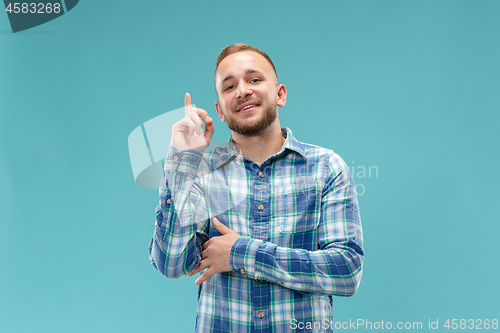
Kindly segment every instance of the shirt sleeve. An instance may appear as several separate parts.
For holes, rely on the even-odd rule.
[[[208,228],[208,217],[203,190],[203,175],[208,171],[208,166],[201,152],[191,149],[184,149],[180,151],[170,145],[165,163],[165,167],[159,190],[160,201],[156,209],[156,219],[154,233],[149,245],[149,257],[152,264],[161,274],[168,278],[178,278],[186,275],[197,266],[201,259],[202,245],[208,238],[207,232]]]
[[[318,234],[318,250],[312,251],[282,247],[269,242],[248,237],[240,237],[233,245],[231,251],[230,264],[233,271],[246,274],[249,278],[266,280],[303,293],[320,293],[339,296],[352,296],[358,288],[362,274],[362,264],[364,256],[362,241],[362,231],[356,192],[353,179],[349,169],[343,160],[337,155],[332,155],[328,160],[327,175],[321,201],[321,210]]]

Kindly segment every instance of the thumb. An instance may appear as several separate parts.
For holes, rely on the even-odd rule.
[[[213,225],[217,231],[218,231],[223,235],[224,235],[232,231],[232,230],[227,227],[216,218],[214,218],[212,219]]]

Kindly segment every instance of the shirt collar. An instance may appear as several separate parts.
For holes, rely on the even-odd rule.
[[[286,127],[287,128],[281,128],[282,134],[286,139],[284,144],[276,156],[283,154],[287,150],[289,150],[297,153],[306,159],[305,147],[303,143],[295,139],[290,128]],[[227,144],[226,148],[221,151],[219,158],[215,165],[217,169],[219,168],[230,160],[240,155],[234,144],[232,137],[230,137]]]

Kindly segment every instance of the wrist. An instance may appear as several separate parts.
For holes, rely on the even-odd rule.
[[[180,172],[193,173],[195,176],[203,158],[203,153],[199,151],[192,149],[184,149],[180,150],[171,144],[168,149],[167,155],[165,161],[165,171]]]
[[[255,257],[257,250],[262,242],[262,240],[253,239],[253,238],[245,236],[240,236],[233,244],[231,248],[230,258],[229,258],[231,270],[235,272],[249,277],[250,278],[254,278],[255,272]]]

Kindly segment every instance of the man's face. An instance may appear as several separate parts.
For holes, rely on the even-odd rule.
[[[220,63],[215,76],[216,89],[219,99],[215,104],[217,112],[221,120],[228,123],[228,127],[235,132],[247,136],[253,136],[262,132],[276,120],[278,106],[284,106],[286,99],[286,88],[282,85],[278,85],[275,73],[270,63],[261,55],[252,51],[241,51],[228,56]]]

